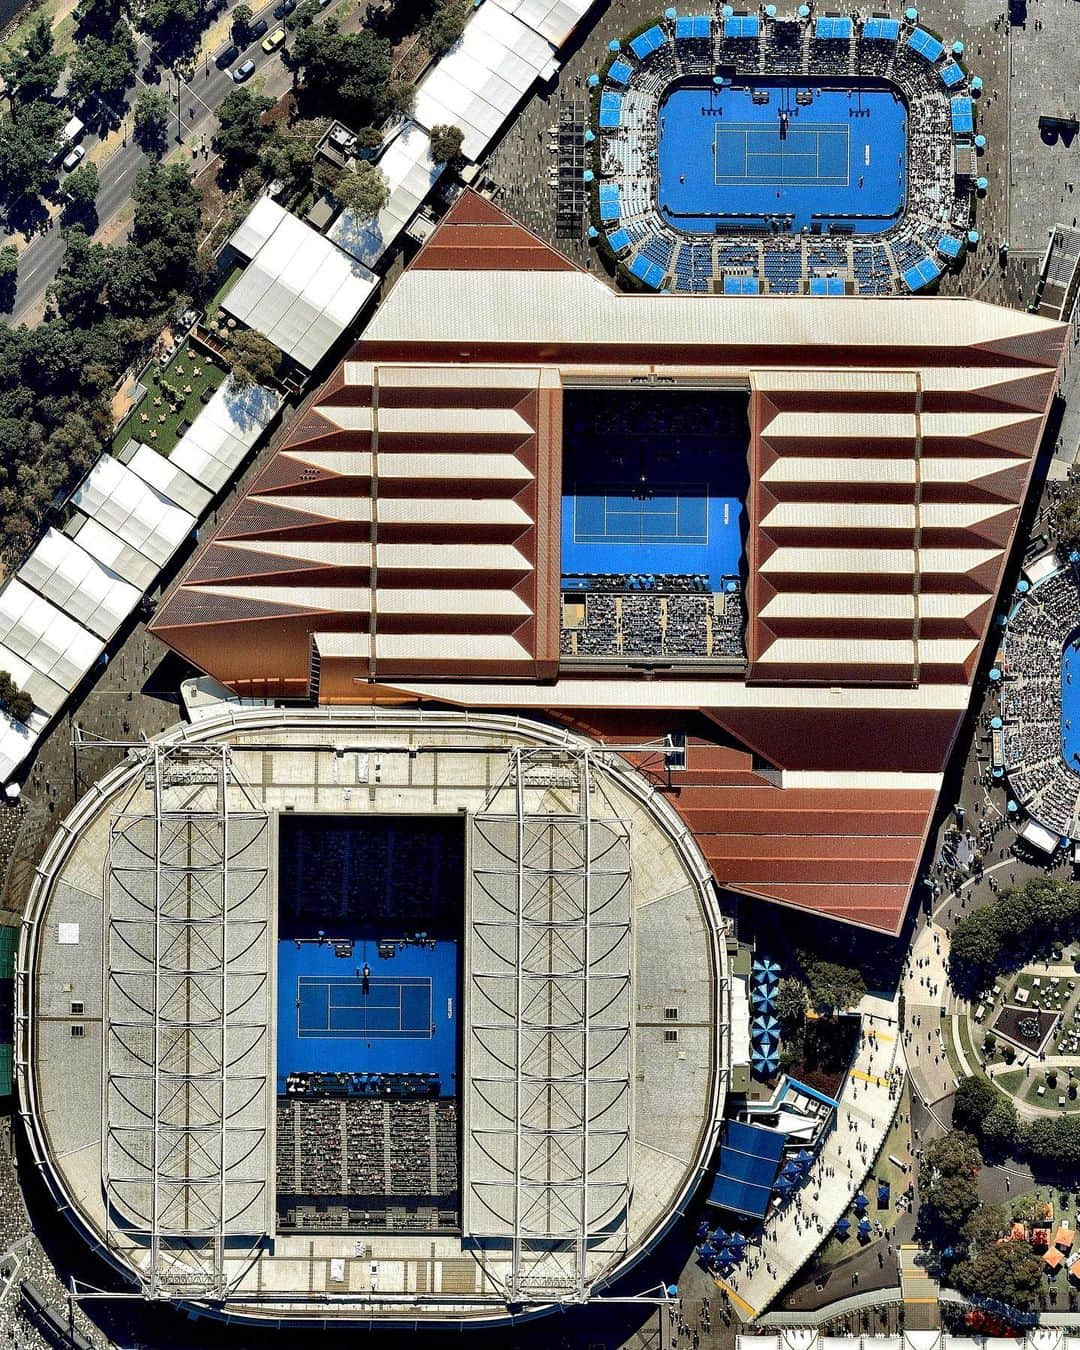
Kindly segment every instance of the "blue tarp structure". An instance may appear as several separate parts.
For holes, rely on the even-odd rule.
[[[953,259],[957,258],[960,254],[962,247],[961,240],[951,235],[943,235],[938,242],[937,247],[939,252],[946,257]]]
[[[625,86],[627,83],[632,73],[632,68],[630,64],[624,60],[621,59],[613,62],[607,73],[607,78],[614,83]]]
[[[658,25],[653,25],[648,30],[632,40],[629,45],[635,56],[640,60],[646,57],[663,44],[666,40],[666,36],[662,28]]]
[[[608,90],[601,95],[599,114],[599,125],[601,129],[610,129],[619,128],[621,121],[623,95]]]
[[[786,1138],[783,1134],[754,1125],[729,1120],[723,1140],[718,1168],[707,1200],[708,1204],[750,1217],[762,1218],[767,1212]]]
[[[816,19],[814,33],[815,40],[849,40],[852,34],[853,22],[851,16],[821,16]]]
[[[710,15],[698,15],[696,16],[680,16],[676,19],[675,32],[676,39],[708,39],[711,35],[712,19]]]
[[[937,38],[922,28],[916,28],[908,39],[906,45],[930,63],[937,62],[944,50],[944,46]]]
[[[833,277],[811,276],[809,284],[810,295],[841,295],[845,294],[843,278]]]
[[[971,98],[966,96],[956,96],[951,99],[951,116],[953,132],[959,134],[969,134],[973,132],[974,124],[973,103]]]
[[[960,65],[956,61],[951,61],[940,69],[939,74],[941,81],[946,88],[954,88],[963,83],[964,73]]]
[[[863,28],[863,36],[869,40],[880,41],[897,41],[899,34],[899,21],[894,19],[874,17],[867,20]]]
[[[941,275],[941,269],[930,257],[925,257],[902,272],[902,279],[909,290],[913,292],[920,290],[934,281]]]
[[[726,18],[724,22],[724,37],[729,38],[754,39],[759,36],[760,22],[757,15],[740,15]]]
[[[641,280],[647,285],[654,289],[658,289],[663,279],[664,271],[658,264],[650,261],[639,254],[634,258],[629,267],[631,274]]]
[[[613,184],[601,184],[599,188],[599,200],[600,216],[602,221],[609,221],[618,220],[621,214],[621,200],[619,188]]]
[[[631,242],[626,230],[620,228],[608,234],[607,237],[608,242],[613,251],[617,253],[628,247]]]

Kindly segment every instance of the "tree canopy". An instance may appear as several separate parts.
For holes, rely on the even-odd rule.
[[[295,26],[295,37],[288,59],[299,78],[302,91],[321,105],[336,109],[355,124],[381,120],[390,110],[391,45],[388,39],[377,37],[366,30],[346,35],[341,34],[336,20],[331,18],[319,23],[302,23]]]
[[[920,1170],[920,1226],[939,1244],[956,1240],[962,1233],[978,1206],[977,1177],[982,1160],[976,1142],[968,1133],[957,1130],[952,1130],[927,1145]]]
[[[224,177],[234,179],[257,161],[260,153],[272,134],[262,121],[262,115],[273,106],[273,100],[245,88],[235,88],[227,94],[217,109],[218,128],[213,137],[213,148],[222,157]]]
[[[282,354],[275,345],[262,335],[252,330],[239,330],[231,333],[228,342],[227,355],[232,368],[231,383],[234,389],[241,390],[257,384],[267,384],[275,378]]]
[[[0,52],[0,72],[6,84],[9,97],[22,103],[29,103],[47,97],[55,88],[63,72],[65,64],[64,58],[56,54],[51,26],[45,17],[39,17],[28,32],[25,42],[11,50]]]
[[[969,998],[985,989],[1001,971],[1018,967],[1055,941],[1066,942],[1080,932],[1080,884],[1037,875],[1022,884],[1002,890],[994,900],[959,921],[953,929],[950,940],[949,972],[954,988]]]
[[[108,103],[117,101],[133,81],[137,62],[137,51],[134,37],[130,27],[125,20],[119,19],[105,37],[91,32],[76,45],[69,80],[69,94],[78,101],[88,101],[93,94]]]
[[[149,155],[159,158],[165,153],[168,141],[168,129],[171,110],[169,100],[163,92],[145,85],[139,90],[133,105],[133,117],[136,140]]]
[[[460,161],[463,130],[457,125],[440,124],[433,127],[430,132],[431,154],[434,162],[454,166]]]
[[[346,171],[339,176],[333,188],[334,195],[342,205],[365,219],[376,215],[386,204],[389,199],[389,190],[384,175],[374,163],[363,161],[353,170]]]
[[[852,1008],[865,996],[866,986],[861,972],[852,967],[800,954],[800,962],[803,967],[808,985],[810,1002],[817,1011],[827,1014]]]
[[[1080,474],[1075,469],[1070,471],[1065,489],[1053,506],[1052,515],[1055,526],[1060,535],[1062,545],[1067,549],[1072,549],[1080,545]]]
[[[1043,1263],[1026,1240],[996,1241],[956,1264],[951,1270],[951,1281],[961,1293],[997,1300],[1020,1310],[1026,1310],[1035,1306],[1042,1286]]]
[[[46,184],[55,178],[54,162],[63,115],[59,107],[44,101],[36,101],[20,109],[17,117],[12,113],[0,118],[0,189],[10,201],[39,195]]]

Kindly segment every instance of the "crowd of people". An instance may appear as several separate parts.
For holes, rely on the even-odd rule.
[[[1004,641],[1004,680],[1001,701],[1004,765],[1013,796],[1039,822],[1062,837],[1080,837],[1080,762],[1067,762],[1062,715],[1062,649],[1080,627],[1080,588],[1075,567],[1069,564],[1028,592],[1008,619]]]
[[[974,181],[958,171],[953,151],[959,143],[974,152],[972,135],[953,136],[950,98],[968,92],[966,83],[947,89],[941,80],[941,64],[914,52],[905,41],[915,25],[903,21],[897,41],[867,38],[856,21],[850,39],[821,41],[814,37],[814,19],[762,18],[757,39],[725,37],[722,20],[714,22],[709,40],[676,38],[673,23],[657,20],[668,39],[639,61],[626,49],[613,58],[633,68],[625,84],[609,75],[606,87],[623,94],[618,128],[601,128],[601,178],[619,189],[620,215],[597,222],[609,236],[616,235],[620,260],[628,268],[639,259],[662,270],[662,288],[693,293],[722,288],[726,277],[747,278],[762,292],[794,294],[808,291],[813,277],[838,278],[850,293],[883,294],[905,291],[904,272],[929,258],[939,268],[947,261],[936,253],[943,234],[962,239],[972,224]],[[735,68],[740,78],[759,72],[851,81],[868,77],[886,79],[899,89],[907,105],[906,206],[896,224],[885,232],[862,236],[845,227],[825,236],[805,233],[780,234],[757,223],[715,234],[687,236],[672,227],[657,206],[658,119],[660,103],[673,81]]]
[[[357,1231],[386,1228],[404,1231],[422,1231],[452,1228],[458,1224],[459,1173],[457,1135],[457,1102],[449,1098],[430,1102],[358,1099],[277,1099],[277,1189],[280,1226],[302,1231]]]
[[[741,590],[711,594],[692,593],[675,587],[668,593],[657,591],[614,593],[604,590],[588,590],[584,595],[584,614],[582,620],[569,627],[564,616],[560,648],[564,657],[690,658],[743,660],[745,654],[743,636],[745,620]],[[569,593],[570,602],[581,599],[579,593]]]

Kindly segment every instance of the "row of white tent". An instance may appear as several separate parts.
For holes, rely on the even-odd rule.
[[[437,125],[457,125],[463,132],[462,154],[474,163],[480,159],[537,79],[547,79],[558,70],[557,51],[568,39],[596,0],[484,0],[469,18],[460,40],[426,73],[417,88],[412,117],[396,129],[377,160],[389,188],[389,200],[378,216],[364,220],[345,210],[327,233],[330,239],[364,265],[373,267],[415,215],[445,166],[432,162],[429,131]]]
[[[307,370],[313,370],[360,313],[379,283],[371,270],[413,218],[445,167],[432,161],[430,129],[440,124],[458,125],[463,131],[462,153],[477,162],[536,80],[550,77],[558,68],[557,52],[595,0],[484,0],[469,18],[461,38],[426,74],[417,87],[413,116],[394,128],[377,159],[390,193],[386,206],[367,220],[349,211],[342,212],[324,237],[267,197],[260,199],[229,241],[249,265],[220,303],[228,313],[267,338]]]
[[[63,529],[50,528],[16,572],[0,589],[0,666],[34,701],[34,710],[25,723],[0,712],[0,781],[8,781],[91,668],[105,660],[107,645],[184,542],[192,535],[199,517],[242,462],[280,408],[280,395],[259,386],[236,393],[224,382],[167,458],[146,444],[129,443],[124,452],[125,462],[104,453],[70,497],[71,513]]]

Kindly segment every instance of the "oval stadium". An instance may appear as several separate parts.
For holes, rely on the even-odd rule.
[[[142,1296],[236,1319],[345,1324],[425,1319],[444,1325],[496,1321],[588,1299],[655,1246],[692,1194],[718,1141],[730,1054],[728,949],[710,872],[688,829],[641,769],[596,742],[517,717],[458,712],[250,708],[178,727],[130,754],[73,809],[42,860],[24,923],[18,971],[18,1081],[32,1152],[54,1199],[87,1242]]]

